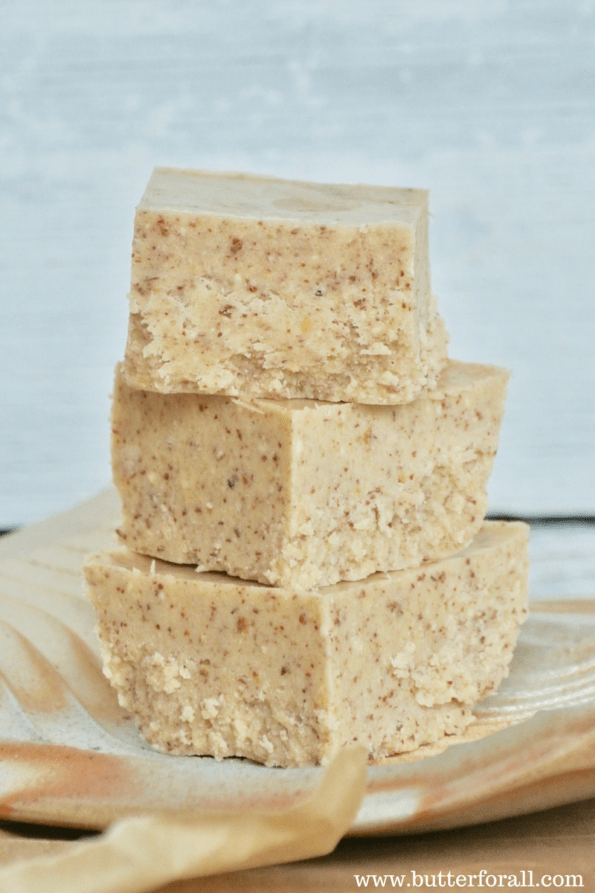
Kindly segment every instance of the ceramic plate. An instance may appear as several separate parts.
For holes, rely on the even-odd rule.
[[[320,769],[268,769],[245,760],[171,756],[157,753],[142,741],[129,717],[123,713],[101,671],[91,607],[83,596],[80,569],[84,553],[111,545],[120,511],[113,489],[74,509],[0,540],[0,816],[16,820],[101,829],[117,818],[150,810],[165,813],[211,808],[275,810],[307,796],[320,780]],[[401,833],[452,827],[527,812],[595,796],[595,604],[593,600],[535,603],[521,635],[508,680],[476,708],[476,721],[463,738],[448,738],[448,746],[421,749],[412,754],[368,769],[368,789],[351,834]]]

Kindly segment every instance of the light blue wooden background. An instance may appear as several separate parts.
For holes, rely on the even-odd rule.
[[[313,180],[419,186],[431,188],[433,284],[451,334],[453,356],[508,365],[513,371],[506,419],[490,491],[492,511],[529,514],[595,513],[595,169],[595,4],[589,0],[420,0],[408,3],[382,0],[219,0],[215,3],[186,0],[3,0],[0,8],[0,527],[29,522],[74,503],[109,483],[108,414],[113,364],[122,356],[125,338],[130,248],[134,207],[155,164],[252,171]]]

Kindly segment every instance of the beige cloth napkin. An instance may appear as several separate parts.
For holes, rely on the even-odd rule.
[[[365,792],[366,755],[362,748],[349,748],[340,752],[327,768],[317,789],[306,801],[277,812],[243,812],[209,811],[191,817],[171,818],[150,815],[120,820],[98,838],[74,845],[68,852],[15,863],[0,870],[0,893],[143,893],[172,881],[311,858],[329,853],[352,825]]]

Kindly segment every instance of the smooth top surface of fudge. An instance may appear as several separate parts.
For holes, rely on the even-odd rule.
[[[365,577],[375,571],[411,567],[457,552],[471,540],[481,524],[487,508],[486,487],[498,443],[508,377],[506,369],[449,361],[436,387],[405,406],[385,406],[309,401],[242,400],[206,395],[165,395],[130,389],[117,371],[112,412],[112,465],[123,508],[121,536],[132,549],[179,563],[192,563],[248,579],[277,584],[288,582],[303,587]]]
[[[171,393],[182,392],[282,398],[305,398],[372,403],[405,403],[435,381],[447,358],[447,337],[430,288],[427,195],[426,191],[362,186],[329,186],[239,175],[185,171],[157,170],[136,212],[133,244],[129,328],[125,362],[125,376],[132,387]]]
[[[242,173],[156,168],[136,209],[140,211],[177,211],[181,213],[229,216],[259,220],[270,218],[324,224],[364,227],[376,223],[402,223],[409,227],[415,225],[420,215],[427,213],[428,191],[420,189],[375,186],[360,184],[324,184],[290,180]]]
[[[121,704],[134,713],[143,735],[158,748],[169,752],[245,756],[272,765],[301,765],[327,760],[340,745],[362,743],[375,761],[462,730],[472,719],[471,706],[500,683],[506,672],[527,605],[527,526],[521,523],[487,523],[470,546],[455,556],[420,569],[373,575],[365,581],[339,584],[309,592],[266,586],[151,560],[122,548],[88,557],[84,565],[89,595],[96,610],[106,674],[118,691]]]

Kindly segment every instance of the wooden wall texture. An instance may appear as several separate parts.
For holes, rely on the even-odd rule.
[[[113,365],[122,355],[125,337],[130,246],[134,209],[154,164],[252,171],[313,180],[421,186],[431,189],[433,283],[451,334],[453,356],[508,365],[513,371],[506,419],[490,491],[492,512],[595,515],[595,157],[595,4],[590,0],[367,0],[218,0],[217,4],[187,0],[2,0],[0,16],[0,528],[25,523],[72,504],[109,483],[108,417]]]

